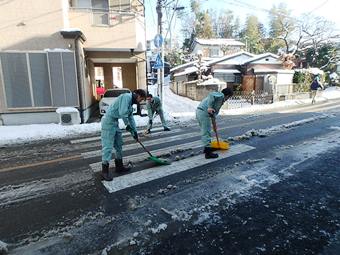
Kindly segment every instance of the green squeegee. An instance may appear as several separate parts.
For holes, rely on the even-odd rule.
[[[142,143],[141,141],[137,140],[137,141],[150,156],[148,159],[151,161],[155,162],[156,164],[163,165],[169,165],[170,163],[169,161],[160,159],[157,157],[153,156],[149,150],[147,149],[146,148]]]

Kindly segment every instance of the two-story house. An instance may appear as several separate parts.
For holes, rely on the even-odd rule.
[[[13,0],[2,3],[0,9],[0,125],[35,123],[58,122],[58,117],[55,111],[58,107],[70,106],[78,108],[81,114],[82,121],[86,122],[94,108],[96,92],[95,67],[103,69],[105,88],[112,88],[115,74],[120,76],[120,86],[131,89],[146,88],[145,35],[145,26],[144,7],[142,2],[137,0]]]

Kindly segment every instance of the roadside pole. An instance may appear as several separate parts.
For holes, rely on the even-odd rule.
[[[160,54],[162,61],[162,67],[157,69],[157,77],[158,91],[158,95],[160,98],[162,104],[163,102],[163,94],[164,74],[164,50],[163,43],[160,47],[160,50],[158,47],[158,54]],[[157,32],[162,38],[162,0],[157,0],[157,4],[156,9],[158,17],[158,21]]]

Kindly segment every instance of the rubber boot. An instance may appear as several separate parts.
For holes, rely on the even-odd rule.
[[[164,131],[171,131],[171,129],[167,127],[164,127]]]
[[[206,147],[204,148],[205,158],[207,159],[214,158],[218,158],[218,154],[214,153],[213,152],[212,148],[210,147]]]
[[[123,164],[123,160],[121,159],[115,159],[115,164],[116,168],[115,168],[117,173],[123,173],[128,171],[132,168],[130,167],[125,167]]]
[[[102,174],[101,172],[102,178],[106,181],[112,181],[113,179],[113,177],[109,169],[109,164],[102,164]]]

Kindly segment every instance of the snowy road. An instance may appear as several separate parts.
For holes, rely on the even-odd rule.
[[[156,167],[144,159],[148,156],[126,135],[125,157],[135,165],[134,171],[128,175],[117,176],[111,184],[101,182],[98,173],[100,144],[97,136],[68,140],[59,140],[14,147],[1,148],[0,185],[0,240],[8,244],[12,254],[99,254],[103,251],[110,254],[332,254],[339,249],[340,223],[340,161],[338,155],[340,151],[340,118],[338,105],[330,103],[282,112],[240,116],[221,117],[218,121],[221,136],[232,141],[231,149],[217,160],[207,161],[200,156],[199,131],[196,123],[178,124],[168,133],[157,131],[144,140],[151,151],[158,155],[174,160],[172,167]]]

